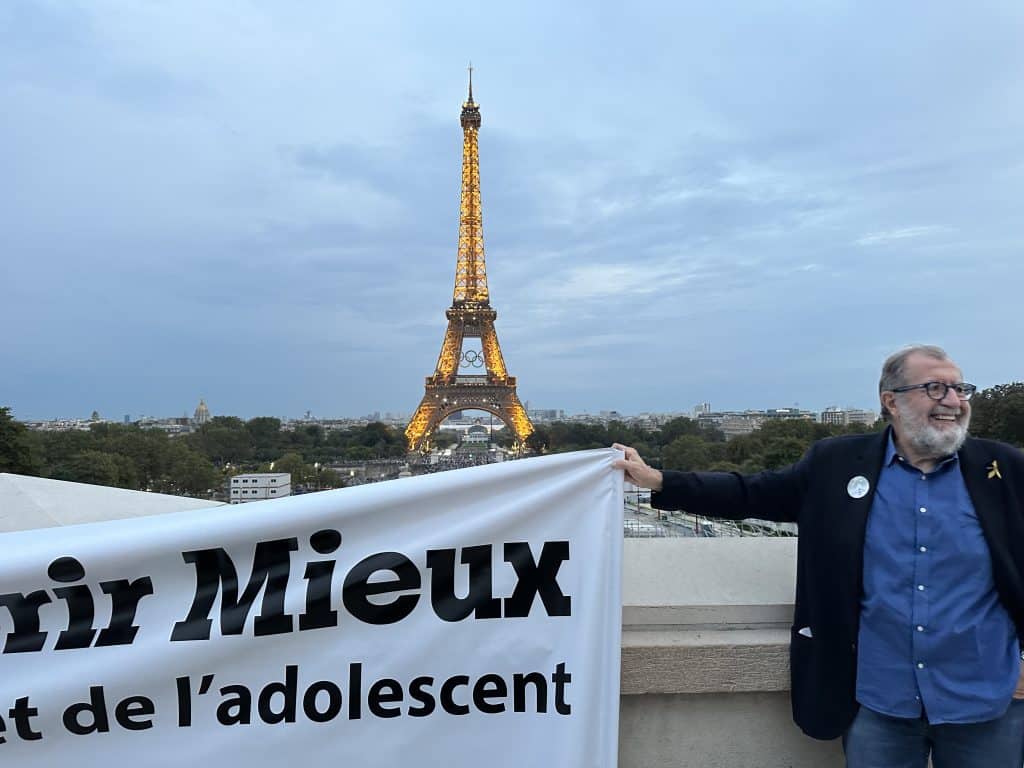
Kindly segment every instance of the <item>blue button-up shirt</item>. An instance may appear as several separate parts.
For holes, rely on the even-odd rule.
[[[925,715],[931,724],[980,722],[1000,717],[1007,710],[1018,678],[1021,663],[1015,626],[995,591],[990,554],[955,455],[941,462],[931,473],[924,474],[898,455],[891,435],[868,519],[863,562],[864,571],[857,672],[857,701],[871,709],[894,717],[915,718]]]

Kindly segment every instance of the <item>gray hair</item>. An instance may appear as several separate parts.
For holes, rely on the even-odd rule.
[[[904,376],[906,361],[912,354],[919,354],[942,361],[950,360],[949,356],[943,348],[933,345],[912,345],[903,348],[894,353],[887,358],[883,365],[879,383],[879,394],[889,391],[906,383]],[[881,407],[882,418],[888,422],[891,418],[891,414],[883,403]]]

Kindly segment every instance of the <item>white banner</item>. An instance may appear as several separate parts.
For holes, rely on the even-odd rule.
[[[609,466],[618,453],[609,449],[529,459],[267,502],[0,535],[0,765],[23,768],[65,766],[409,766],[615,766],[617,754],[621,604],[622,474]]]

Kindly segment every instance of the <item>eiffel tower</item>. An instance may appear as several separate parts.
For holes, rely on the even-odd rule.
[[[533,427],[516,393],[516,378],[508,375],[494,325],[498,313],[491,307],[486,276],[482,224],[477,135],[482,121],[479,107],[473,100],[471,66],[468,98],[461,110],[461,125],[464,133],[459,242],[453,301],[446,313],[448,325],[434,374],[426,378],[425,394],[405,431],[410,450],[427,450],[431,437],[442,422],[453,412],[465,410],[481,410],[493,414],[512,430],[520,447],[533,431]],[[465,339],[479,339],[481,351],[463,349]],[[485,369],[481,374],[465,373],[475,367]]]

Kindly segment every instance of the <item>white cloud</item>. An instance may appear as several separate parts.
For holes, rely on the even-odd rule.
[[[939,226],[916,226],[875,232],[863,236],[856,240],[856,245],[867,246],[883,245],[893,241],[912,239],[948,233],[955,231],[949,227]]]
[[[687,281],[690,276],[670,263],[660,264],[596,264],[572,268],[542,283],[539,289],[540,297],[558,301],[583,301],[613,297],[620,298],[630,295],[636,297],[655,293],[667,287],[679,285]]]

